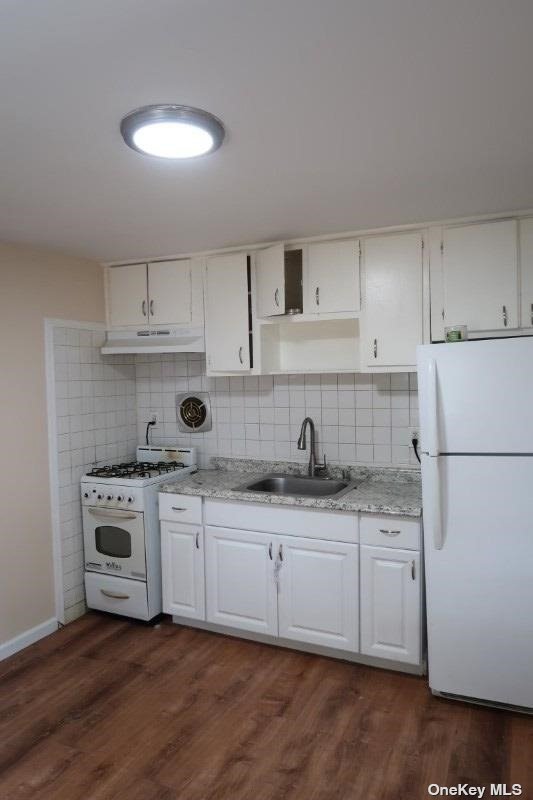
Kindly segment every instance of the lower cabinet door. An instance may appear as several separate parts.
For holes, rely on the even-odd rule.
[[[205,585],[203,531],[201,527],[162,521],[161,526],[162,581],[163,611],[169,614],[195,619],[205,619]]]
[[[235,628],[272,635],[278,634],[276,583],[274,579],[274,555],[276,535],[207,526],[205,530],[206,540],[207,614],[208,621]]]
[[[419,664],[421,655],[421,633],[420,629],[421,595],[420,553],[415,551],[361,545],[361,652],[367,655],[414,664]]]
[[[355,652],[359,651],[359,634],[358,627],[359,611],[358,604],[359,592],[358,545],[294,537],[278,537],[277,548],[275,555],[279,579],[278,608],[280,637]]]

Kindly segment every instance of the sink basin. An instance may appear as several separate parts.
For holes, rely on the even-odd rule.
[[[354,489],[356,484],[343,480],[317,477],[277,474],[268,474],[257,480],[240,486],[237,490],[242,491],[260,492],[281,495],[320,497],[338,497]]]

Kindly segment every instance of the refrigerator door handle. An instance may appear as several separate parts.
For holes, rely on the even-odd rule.
[[[439,444],[438,419],[437,373],[437,367],[435,359],[431,358],[427,364],[427,387],[428,409],[428,432],[427,451],[429,456],[436,456],[440,455]]]
[[[429,508],[424,507],[424,514],[430,526],[435,550],[442,550],[444,543],[442,516],[441,487],[440,472],[440,459],[436,457],[426,457],[426,479],[430,496]]]

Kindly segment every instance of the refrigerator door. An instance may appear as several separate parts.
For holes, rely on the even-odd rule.
[[[419,346],[418,351],[418,366],[421,448],[422,452],[439,453],[533,453],[533,337]]]
[[[452,456],[436,458],[423,455],[422,462],[428,633],[429,679],[432,690],[476,699],[533,708],[533,457]],[[440,507],[440,518],[434,513]]]

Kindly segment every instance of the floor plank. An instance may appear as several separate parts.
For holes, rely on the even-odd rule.
[[[522,783],[525,797],[533,795],[533,718],[433,698],[424,679],[357,665],[164,623],[153,627],[93,612],[0,664],[0,799],[5,800],[244,800],[397,800],[428,797],[427,785]]]

